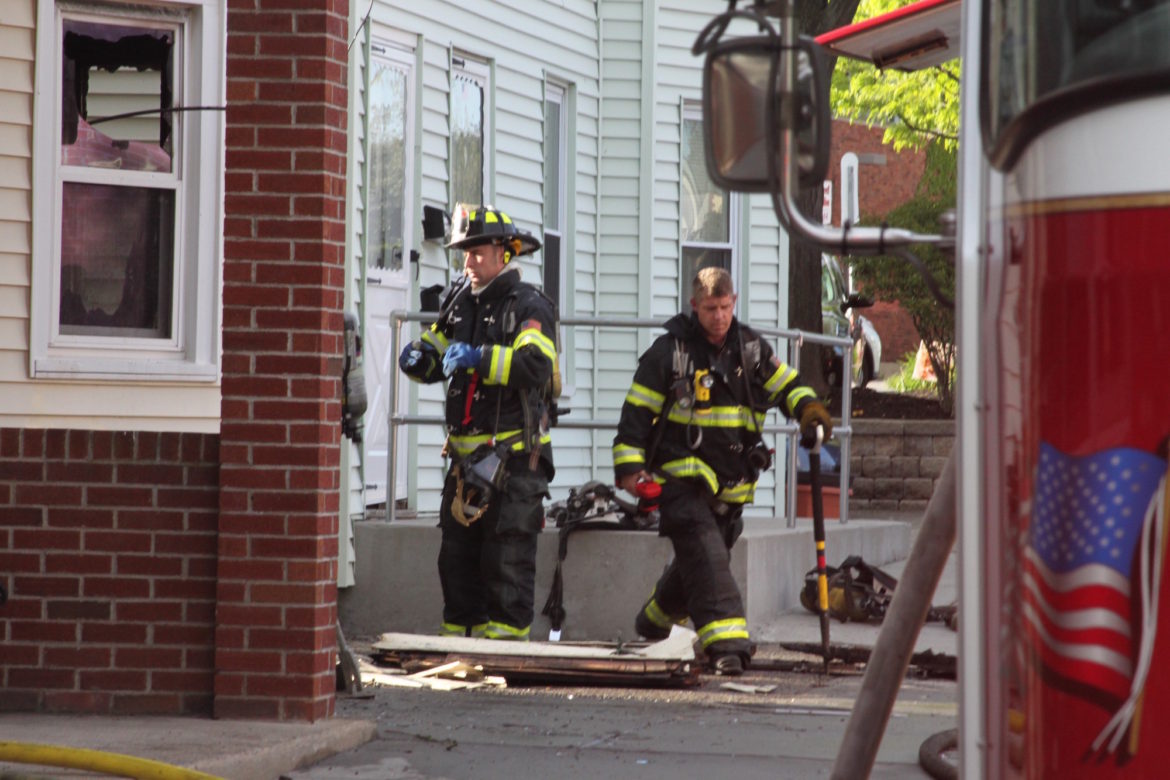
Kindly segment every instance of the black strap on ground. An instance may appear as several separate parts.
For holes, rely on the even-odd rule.
[[[540,614],[548,617],[552,631],[559,632],[563,625],[566,615],[563,603],[564,590],[562,564],[566,557],[569,537],[573,532],[583,530],[631,530],[631,526],[622,523],[596,520],[583,520],[567,523],[560,528],[558,535],[558,557],[549,594]]]

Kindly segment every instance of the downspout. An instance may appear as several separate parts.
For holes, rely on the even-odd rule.
[[[595,166],[597,170],[597,196],[594,201],[594,226],[593,317],[600,317],[601,261],[601,228],[603,167],[600,160],[604,143],[604,76],[602,34],[602,0],[595,0],[595,13],[596,27],[595,44],[597,48],[597,137]],[[591,409],[590,419],[598,420],[600,412],[599,394],[599,359],[600,327],[592,326]],[[599,458],[597,429],[590,429],[591,462],[595,473]]]
[[[657,0],[643,0],[641,88],[640,92],[641,120],[638,199],[639,249],[639,264],[638,318],[653,318],[654,218],[654,145],[656,104],[655,95],[656,46],[655,40]],[[640,353],[649,346],[649,333],[640,329],[638,339]],[[647,276],[646,283],[641,283],[644,268]]]

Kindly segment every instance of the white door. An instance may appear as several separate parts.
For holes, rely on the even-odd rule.
[[[386,502],[387,494],[389,436],[389,385],[397,369],[397,356],[392,353],[391,311],[415,308],[409,302],[414,213],[412,199],[407,197],[413,168],[413,55],[400,49],[375,44],[371,46],[367,113],[366,156],[367,193],[365,335],[363,356],[369,403],[364,429],[363,471],[367,506]],[[406,496],[406,428],[399,428],[395,496]],[[404,414],[408,407],[404,391],[397,400],[397,411]]]

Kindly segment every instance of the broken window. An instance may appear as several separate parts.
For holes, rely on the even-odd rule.
[[[30,324],[30,373],[35,378],[183,381],[214,381],[219,377],[219,270],[222,256],[226,42],[223,38],[227,0],[132,2],[125,0],[43,0],[37,3],[36,95],[33,146],[33,246]]]
[[[61,259],[58,327],[61,335],[171,338],[175,242],[174,118],[172,112],[176,28],[144,26],[65,18],[63,25],[61,84]]]

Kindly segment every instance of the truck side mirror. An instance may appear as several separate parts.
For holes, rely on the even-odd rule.
[[[713,182],[731,191],[770,192],[780,189],[786,168],[781,157],[781,132],[788,121],[793,122],[796,134],[797,166],[800,187],[820,187],[827,171],[831,130],[827,83],[827,70],[821,48],[811,38],[801,37],[796,41],[796,57],[784,57],[780,39],[774,36],[756,36],[719,41],[707,51],[703,80],[703,114],[708,172]],[[784,93],[785,61],[795,61],[794,93]]]
[[[866,308],[874,306],[874,302],[871,298],[856,292],[848,295],[845,301],[840,304],[841,313],[847,313],[848,309],[853,308]]]

